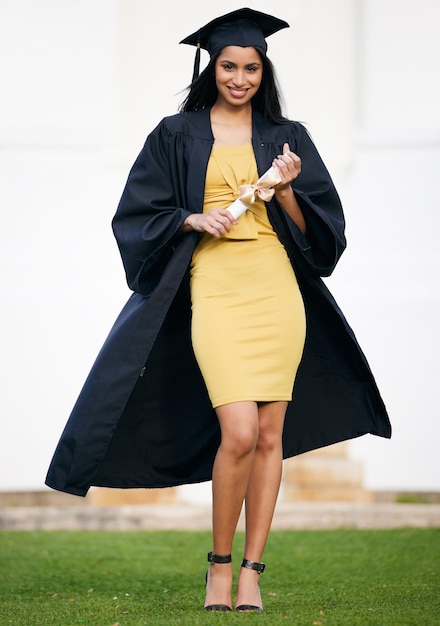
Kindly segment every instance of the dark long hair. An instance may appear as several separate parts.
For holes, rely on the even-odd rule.
[[[287,123],[289,120],[282,114],[281,97],[281,93],[278,83],[273,65],[267,57],[259,53],[262,60],[263,67],[262,82],[257,92],[252,99],[252,105],[254,110],[258,111],[268,119],[276,123]],[[183,101],[179,108],[179,112],[186,112],[200,110],[214,105],[218,96],[218,92],[215,80],[215,65],[218,55],[214,56],[216,57],[211,58],[207,66],[200,75],[188,88],[189,92]]]

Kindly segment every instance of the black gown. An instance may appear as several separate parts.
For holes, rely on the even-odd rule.
[[[200,234],[178,232],[186,216],[203,208],[205,174],[213,142],[208,109],[166,117],[149,136],[131,171],[112,224],[130,288],[134,291],[116,321],[100,351],[62,433],[47,474],[47,486],[84,497],[91,485],[123,488],[172,486],[209,480],[219,440],[218,422],[192,351],[190,333],[189,264]],[[320,276],[330,276],[345,248],[344,219],[341,203],[330,176],[305,128],[299,123],[274,124],[254,112],[252,141],[259,174],[266,172],[286,141],[302,160],[302,172],[291,185],[306,219],[306,237],[273,198],[267,205],[268,216],[292,263],[304,300],[307,323],[305,347],[295,383],[294,397],[288,407],[283,436],[284,458],[369,433],[384,437],[391,437],[390,421],[372,373],[350,326]]]

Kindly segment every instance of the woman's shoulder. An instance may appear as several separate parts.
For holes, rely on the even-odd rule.
[[[282,121],[269,120],[260,114],[257,114],[255,118],[256,125],[258,129],[267,139],[275,142],[280,138],[284,138],[288,135],[297,138],[309,133],[303,123],[298,121],[287,119],[287,118]]]
[[[159,129],[163,129],[170,134],[181,134],[195,136],[205,133],[210,129],[209,116],[209,111],[205,109],[201,110],[188,112],[180,112],[163,118],[158,126]]]

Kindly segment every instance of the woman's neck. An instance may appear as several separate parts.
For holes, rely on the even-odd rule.
[[[251,143],[252,135],[252,107],[234,108],[221,106],[214,104],[210,113],[211,126],[216,145],[241,145]]]

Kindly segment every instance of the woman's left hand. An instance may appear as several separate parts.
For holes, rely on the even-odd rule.
[[[283,144],[283,154],[276,157],[273,161],[273,166],[277,167],[280,173],[282,179],[280,183],[273,188],[278,192],[289,187],[292,181],[295,180],[301,171],[301,158],[291,151],[288,143]]]
[[[294,153],[290,151],[289,143],[283,144],[283,154],[274,159],[273,166],[277,167],[281,176],[281,182],[274,186],[275,196],[281,206],[296,224],[304,235],[306,231],[306,222],[300,206],[291,185],[292,181],[296,179],[301,171],[301,159]]]

